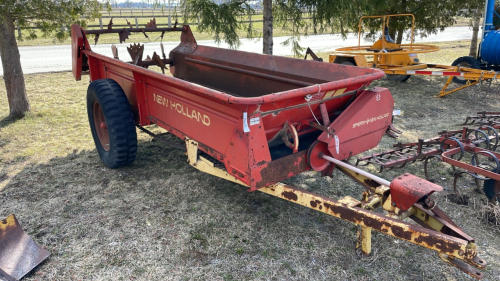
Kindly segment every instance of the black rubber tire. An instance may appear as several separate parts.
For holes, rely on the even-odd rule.
[[[111,79],[100,79],[90,83],[87,93],[87,109],[90,127],[97,151],[103,163],[111,168],[116,168],[128,166],[135,160],[137,152],[137,136],[132,109],[124,92],[118,83]],[[100,109],[102,114],[105,121],[105,128],[96,128],[95,114],[100,114],[95,110],[96,106]],[[109,145],[105,145],[107,149],[105,149],[98,134],[98,129],[100,134],[107,133],[106,143],[109,141]]]
[[[347,60],[345,62],[344,60],[341,64],[343,65],[356,66],[355,62],[354,62]]]
[[[464,56],[456,59],[452,64],[452,66],[456,66],[458,65],[462,67],[478,69],[481,69],[481,65],[478,60],[477,61],[474,57],[468,56]],[[461,77],[455,77],[457,76],[453,77],[452,81],[458,84],[466,84],[467,80]]]
[[[393,74],[386,74],[387,79],[391,81],[400,82],[406,82],[411,76],[411,75]]]
[[[495,186],[496,180],[492,179],[490,179],[484,181],[483,190],[488,199],[488,201],[491,201],[496,194],[495,193]],[[499,199],[496,200],[499,201]]]

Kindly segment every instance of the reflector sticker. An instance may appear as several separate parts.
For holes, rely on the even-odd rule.
[[[247,112],[243,112],[243,130],[246,134],[246,132],[250,132],[250,130],[248,124]]]
[[[324,99],[326,99],[332,97],[335,92],[335,90],[327,92],[323,98]]]
[[[346,91],[347,88],[341,88],[343,89],[333,90],[328,92],[324,95],[323,99],[327,99],[333,97],[338,96],[342,94]]]
[[[343,89],[338,89],[333,96],[338,96],[342,94],[346,91],[347,88],[341,88]]]

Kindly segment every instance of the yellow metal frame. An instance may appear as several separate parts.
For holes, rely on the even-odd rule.
[[[198,155],[198,142],[195,141],[188,138],[186,138],[186,146],[188,159],[188,163],[195,168],[203,172],[237,183],[246,186],[248,186],[232,175],[221,169],[216,167],[214,163],[203,157]]]
[[[415,205],[408,210],[404,212],[391,204],[390,188],[382,185],[366,185],[371,180],[355,172],[341,167],[335,167],[365,187],[361,201],[348,196],[335,200],[290,186],[282,183],[278,183],[258,189],[262,192],[338,218],[346,220],[361,226],[358,245],[366,256],[371,253],[371,231],[375,230],[388,235],[437,251],[441,258],[478,279],[477,269],[463,267],[465,263],[484,269],[487,263],[477,257],[477,250],[474,243],[461,237],[448,235],[441,232],[442,228],[455,229],[455,226],[448,223],[439,217],[435,217],[431,211],[427,211]],[[201,171],[226,179],[244,186],[248,186],[222,169],[217,167],[207,159],[198,154],[198,142],[186,138],[187,155],[189,164]],[[426,228],[402,221],[409,217],[418,218],[420,224],[425,225]],[[384,215],[372,210],[381,207],[388,213]]]
[[[486,71],[478,69],[468,68],[463,68],[456,66],[451,66],[420,63],[417,54],[420,53],[435,52],[441,49],[437,46],[424,44],[414,44],[413,40],[415,17],[411,14],[390,14],[392,15],[369,16],[364,16],[359,19],[358,42],[358,46],[337,48],[334,53],[329,56],[330,63],[335,63],[335,60],[340,61],[348,60],[354,61],[356,66],[364,67],[377,68],[382,70],[388,75],[428,75],[443,76],[445,72],[459,72],[464,74],[461,76],[467,83],[454,89],[447,91],[447,89],[455,75],[445,74],[449,77],[442,90],[434,97],[442,97],[452,93],[471,86],[483,81],[496,78],[498,73],[494,71]],[[384,30],[388,23],[391,17],[402,17],[405,16],[412,16],[412,32],[410,44],[398,44],[387,42],[384,35]],[[369,18],[382,18],[382,37],[371,46],[361,46],[362,24],[363,20]],[[407,73],[412,70],[428,70],[433,72],[429,74],[415,73]],[[366,59],[366,56],[373,56],[372,60]]]

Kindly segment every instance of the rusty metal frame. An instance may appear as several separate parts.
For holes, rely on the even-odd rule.
[[[413,205],[410,209],[404,212],[393,206],[389,187],[381,185],[367,177],[348,169],[338,166],[334,166],[366,188],[361,201],[348,196],[336,200],[281,183],[272,184],[257,190],[262,192],[350,222],[361,226],[360,241],[359,246],[363,254],[367,255],[371,253],[372,238],[371,231],[374,230],[405,241],[437,251],[439,256],[448,263],[474,277],[479,279],[484,276],[476,268],[483,269],[487,266],[485,261],[477,257],[477,251],[474,239],[467,235],[436,207],[431,211],[418,204]],[[199,170],[226,179],[244,186],[248,186],[213,163],[209,160],[198,155],[198,142],[187,139],[186,144],[189,164]],[[386,215],[372,211],[380,206],[388,213]],[[411,218],[421,226],[402,221],[407,218]]]

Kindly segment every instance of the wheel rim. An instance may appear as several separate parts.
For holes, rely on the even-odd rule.
[[[109,151],[110,148],[109,135],[106,124],[104,115],[99,103],[95,102],[93,104],[93,113],[94,125],[97,135],[98,138],[101,145],[105,151]]]
[[[470,64],[466,62],[461,62],[456,65],[460,67],[461,68],[472,68]],[[455,76],[454,78],[459,81],[466,81],[463,77],[459,76]]]

